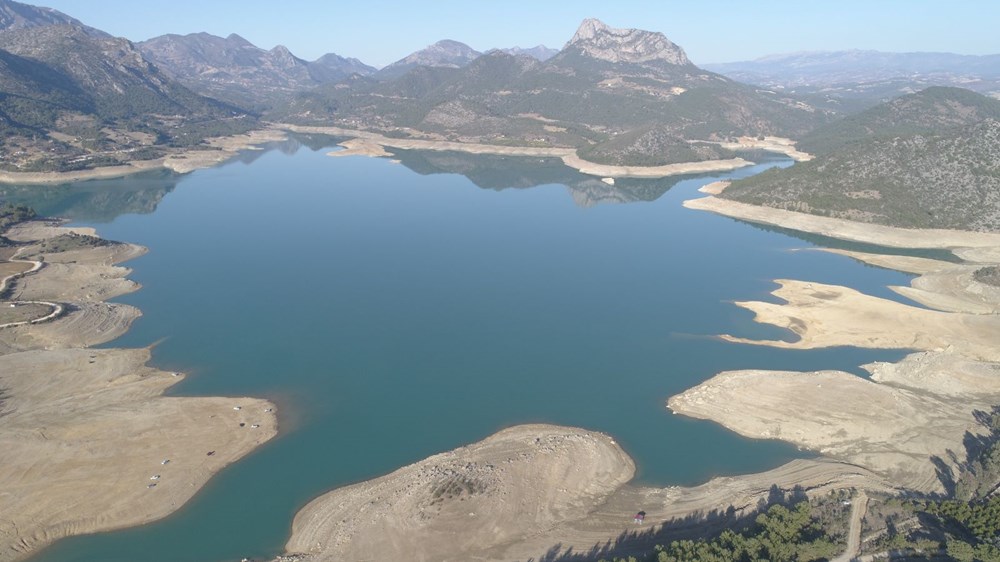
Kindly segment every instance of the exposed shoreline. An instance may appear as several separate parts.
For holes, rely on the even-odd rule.
[[[560,158],[565,165],[582,173],[600,178],[635,178],[652,179],[683,175],[729,171],[754,164],[742,158],[686,162],[657,166],[625,166],[601,164],[585,160],[576,155],[576,149],[565,147],[530,147],[493,145],[432,139],[403,139],[388,137],[373,132],[335,127],[274,124],[268,127],[233,136],[207,139],[207,148],[194,148],[181,151],[158,159],[130,161],[122,165],[67,172],[22,172],[0,171],[0,184],[56,184],[101,179],[114,179],[153,170],[167,170],[182,174],[219,165],[237,156],[240,151],[256,149],[262,144],[284,140],[287,132],[321,134],[352,137],[342,144],[346,150],[331,152],[329,156],[348,156],[357,155],[379,157],[391,155],[384,148],[437,151],[452,151],[475,154]],[[729,149],[756,149],[783,154],[799,161],[811,160],[811,155],[795,150],[793,141],[770,137],[766,140],[743,139],[735,143],[714,143]]]
[[[596,551],[593,559],[648,552],[656,543],[706,525],[717,525],[750,514],[778,488],[788,493],[795,488],[809,494],[824,494],[835,489],[855,487],[890,492],[892,487],[864,468],[827,460],[797,460],[762,474],[717,478],[697,487],[648,488],[629,485],[636,469],[632,460],[610,436],[582,429],[545,425],[521,425],[505,429],[481,441],[424,459],[380,478],[333,490],[313,500],[296,515],[286,551],[302,562],[339,562],[406,559],[445,561],[521,561],[559,553]],[[634,524],[633,517],[639,509],[645,512],[644,525]]]
[[[798,162],[809,161],[813,159],[813,155],[801,151],[796,148],[795,142],[787,138],[769,136],[762,139],[751,137],[740,137],[736,142],[714,142],[712,143],[729,150],[761,150],[783,154]],[[699,141],[702,142],[710,142],[712,141]]]
[[[19,249],[44,252],[34,262],[46,264],[8,279],[20,300],[39,300],[66,307],[65,314],[49,321],[0,328],[0,417],[0,443],[6,454],[0,469],[0,562],[23,559],[59,538],[135,526],[168,516],[195,495],[216,472],[241,458],[277,434],[277,422],[271,402],[253,398],[197,397],[164,397],[163,392],[183,379],[182,375],[149,367],[150,349],[96,349],[89,347],[121,336],[141,313],[133,307],[105,301],[140,288],[127,278],[129,269],[115,265],[142,255],[146,249],[129,243],[82,247],[58,253],[45,253],[36,242],[72,231],[93,234],[89,229],[71,229],[53,225],[52,221],[32,221],[9,228],[7,236],[26,245]]]
[[[373,132],[347,129],[337,127],[305,126],[286,124],[275,124],[279,128],[300,133],[310,133],[352,137],[344,145],[346,150],[329,154],[339,156],[357,155],[374,156],[384,156],[386,147],[411,150],[452,151],[473,154],[480,154],[560,158],[566,166],[573,168],[582,173],[600,178],[659,178],[680,175],[727,171],[752,165],[753,163],[739,158],[680,163],[660,166],[628,166],[606,165],[587,161],[577,156],[575,149],[563,147],[536,147],[504,146],[431,139],[403,139],[387,137]]]
[[[771,293],[783,302],[739,302],[735,305],[754,311],[756,321],[786,328],[799,336],[796,341],[764,341],[728,336],[723,338],[737,343],[803,349],[850,345],[859,347],[915,350],[898,363],[878,363],[864,367],[872,374],[870,382],[842,372],[791,373],[762,371],[734,371],[722,373],[669,400],[669,407],[677,413],[713,420],[745,436],[774,438],[867,467],[912,490],[933,494],[947,491],[942,469],[954,476],[961,473],[966,436],[990,434],[973,411],[989,411],[1000,402],[1000,382],[995,375],[1000,363],[1000,289],[977,282],[973,274],[979,267],[1000,263],[1000,233],[908,229],[865,224],[707,197],[684,202],[687,208],[707,210],[729,217],[852,241],[898,248],[949,249],[967,262],[955,263],[924,258],[824,249],[856,260],[917,275],[909,287],[891,287],[895,291],[927,307],[923,308],[863,294],[850,288],[795,280],[778,280],[779,288]],[[717,194],[725,185],[704,190]]]
[[[1000,402],[1000,384],[987,375],[1000,358],[1000,294],[970,282],[973,268],[1000,262],[1000,234],[900,229],[826,218],[707,197],[683,203],[686,207],[834,238],[893,247],[949,249],[972,264],[829,250],[869,263],[922,275],[908,287],[893,288],[934,310],[920,309],[834,286],[785,279],[776,293],[787,303],[736,303],[757,312],[759,321],[786,327],[801,335],[799,342],[761,342],[728,336],[733,342],[781,347],[823,347],[835,345],[921,349],[899,363],[870,365],[873,383],[838,372],[794,373],[739,371],[723,373],[669,400],[672,411],[717,422],[750,438],[780,438],[828,457],[790,463],[765,473],[714,479],[698,487],[641,488],[629,484],[635,466],[610,436],[573,428],[519,425],[471,445],[421,461],[386,476],[333,491],[314,500],[296,518],[287,551],[305,554],[303,560],[361,560],[403,554],[441,559],[522,560],[558,548],[581,552],[632,531],[660,529],[646,537],[626,537],[635,548],[649,548],[694,513],[750,513],[775,485],[786,490],[798,485],[812,495],[846,487],[889,492],[901,484],[911,490],[940,491],[927,457],[960,447],[963,434],[980,430],[970,411]],[[0,561],[16,560],[61,537],[137,525],[168,515],[193,496],[213,474],[277,433],[272,404],[249,398],[163,398],[162,392],[182,378],[146,366],[150,350],[87,349],[124,333],[140,311],[105,300],[139,288],[116,263],[139,256],[145,249],[129,244],[46,255],[47,266],[17,280],[23,294],[73,304],[74,311],[52,322],[0,329],[0,383],[6,392],[0,411],[6,418],[0,438],[19,462],[0,468],[0,483],[17,494],[0,495]],[[11,230],[16,239],[47,238],[68,230],[30,222]],[[639,529],[629,523],[637,505],[647,512],[650,524]],[[366,137],[351,148],[376,153],[383,145]],[[385,541],[389,527],[410,538],[403,542]],[[900,331],[900,316],[917,315],[904,323],[917,328]],[[171,464],[157,466],[151,460],[170,454]],[[851,400],[865,407],[856,412],[842,407]],[[521,147],[487,147],[515,155]],[[712,184],[701,189],[716,194],[726,186]],[[523,507],[529,504],[536,517],[523,518]],[[105,477],[112,471],[124,475],[113,483]],[[455,492],[445,502],[439,489]],[[164,472],[151,482],[150,469]],[[98,499],[82,493],[100,489]],[[873,427],[886,429],[872,440]],[[81,407],[66,411],[67,400]],[[58,461],[39,466],[38,458]],[[260,425],[251,431],[237,424]]]
[[[262,144],[286,139],[284,131],[272,128],[264,128],[237,135],[207,139],[206,143],[208,148],[194,148],[177,152],[158,159],[133,161],[117,166],[108,166],[69,172],[20,172],[0,171],[0,183],[17,184],[56,184],[90,180],[119,178],[153,170],[168,170],[182,174],[196,170],[212,167],[225,162],[238,155],[240,151],[253,149]]]
[[[800,485],[808,495],[848,488],[879,492],[906,490],[942,492],[934,457],[950,470],[959,471],[951,451],[961,456],[965,436],[988,433],[972,412],[1000,403],[1000,383],[994,372],[1000,360],[1000,291],[975,284],[971,272],[981,264],[1000,262],[1000,234],[896,229],[739,204],[709,197],[685,202],[686,207],[846,240],[904,248],[945,248],[974,263],[958,264],[928,259],[830,250],[861,261],[922,275],[909,287],[894,288],[902,294],[919,298],[931,311],[865,295],[848,288],[785,279],[776,294],[786,303],[736,303],[757,312],[759,321],[786,327],[801,336],[798,342],[762,342],[730,337],[730,341],[780,347],[824,347],[836,345],[919,349],[899,363],[877,363],[866,367],[872,374],[870,382],[849,373],[826,371],[807,373],[740,371],[722,373],[669,400],[669,408],[676,413],[711,420],[750,438],[780,439],[825,455],[817,460],[794,461],[765,473],[714,479],[698,487],[641,488],[624,483],[603,499],[577,493],[490,524],[504,539],[454,543],[455,533],[481,534],[476,521],[465,518],[423,523],[421,506],[433,501],[434,480],[418,483],[411,475],[439,474],[445,459],[459,458],[474,466],[484,461],[476,452],[505,435],[531,435],[533,431],[552,431],[552,427],[516,426],[472,445],[427,459],[377,479],[335,490],[314,500],[297,517],[286,550],[304,561],[362,560],[399,555],[398,545],[385,542],[386,529],[406,529],[411,559],[525,560],[568,551],[620,555],[648,552],[655,544],[669,541],[677,526],[691,528],[707,514],[751,513],[773,485],[785,490]],[[520,532],[530,514],[557,511],[564,502],[583,508],[584,517],[537,521],[530,532]],[[549,457],[529,454],[524,472],[545,475],[549,467],[567,462],[558,454]],[[616,464],[585,457],[572,461],[578,471]],[[342,510],[352,496],[368,501],[363,516]],[[628,523],[636,509],[643,509],[652,525],[641,530]],[[494,501],[520,501],[521,494],[538,495],[530,485]],[[620,464],[616,470],[626,483],[631,476],[631,464]],[[726,185],[717,183],[703,187],[702,192],[719,193]],[[460,478],[464,470],[452,468],[448,478]]]

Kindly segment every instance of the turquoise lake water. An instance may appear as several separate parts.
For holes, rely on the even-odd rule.
[[[102,236],[146,245],[150,253],[128,264],[143,290],[117,300],[141,307],[144,315],[114,346],[155,346],[154,364],[191,375],[170,392],[177,395],[253,395],[278,402],[282,435],[219,475],[183,509],[165,520],[133,529],[63,540],[31,559],[35,562],[225,561],[279,554],[296,511],[312,498],[332,488],[381,475],[435,453],[475,441],[513,424],[542,421],[610,432],[637,461],[640,482],[659,485],[700,483],[714,476],[765,470],[807,454],[781,442],[745,440],[711,423],[674,416],[665,407],[666,399],[726,369],[858,370],[860,363],[898,358],[902,353],[853,349],[790,351],[727,343],[710,337],[721,332],[753,337],[789,337],[783,331],[757,324],[731,301],[772,298],[773,278],[793,278],[845,285],[899,301],[886,285],[908,283],[905,275],[822,252],[793,250],[814,247],[810,241],[680,206],[700,186],[719,177],[742,177],[789,161],[775,160],[729,174],[659,181],[624,180],[612,187],[563,167],[558,161],[400,152],[401,165],[384,159],[326,157],[330,140],[304,138],[220,167],[178,177],[166,174],[47,188],[9,189],[0,195],[98,228]]]

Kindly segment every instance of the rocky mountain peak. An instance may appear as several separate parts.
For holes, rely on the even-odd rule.
[[[621,29],[613,28],[596,19],[591,18],[584,20],[572,39],[567,43],[566,48],[575,48],[590,57],[614,63],[641,63],[660,61],[676,65],[687,65],[691,64],[682,48],[673,43],[661,33],[632,29]]]
[[[51,8],[39,7],[10,0],[0,0],[0,31],[32,28],[57,25],[65,25],[79,28],[91,35],[101,37],[109,36],[102,31],[86,26],[78,20]]]
[[[441,40],[428,47],[422,51],[423,54],[432,57],[441,57],[441,58],[466,60],[471,61],[481,54],[465,44],[454,40]]]
[[[395,77],[403,74],[410,69],[416,66],[443,67],[458,68],[464,67],[482,54],[463,43],[452,40],[441,40],[425,48],[415,52],[400,60],[385,67],[380,73],[384,78]]]

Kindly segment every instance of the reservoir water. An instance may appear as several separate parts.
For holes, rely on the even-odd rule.
[[[812,249],[813,242],[680,206],[714,177],[619,181],[613,187],[549,160],[400,152],[401,164],[385,159],[327,157],[330,140],[305,138],[217,167],[178,177],[162,174],[57,187],[5,188],[1,196],[96,227],[103,237],[147,245],[149,254],[128,264],[143,290],[117,300],[139,306],[144,316],[112,346],[155,346],[154,364],[190,374],[171,394],[269,397],[279,403],[280,437],[218,475],[187,506],[165,520],[137,528],[63,540],[31,559],[35,562],[153,562],[224,561],[280,554],[295,512],[310,499],[334,487],[378,476],[430,455],[484,438],[500,428],[529,421],[579,426],[613,434],[639,464],[639,482],[660,485],[701,483],[712,477],[765,470],[806,454],[784,443],[743,439],[713,424],[671,415],[665,400],[727,368],[858,370],[860,364],[899,357],[902,353],[845,348],[796,352],[728,343],[710,337],[721,333],[770,338],[790,335],[757,323],[731,301],[769,298],[776,277],[841,284],[898,301],[887,285],[908,283],[908,276]],[[719,177],[742,177],[790,161],[775,159]]]

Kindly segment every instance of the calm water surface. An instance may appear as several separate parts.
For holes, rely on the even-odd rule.
[[[287,537],[293,515],[307,501],[331,488],[373,477],[520,422],[544,422],[585,427],[613,434],[639,464],[639,481],[652,484],[697,484],[714,476],[765,470],[805,454],[783,443],[745,440],[715,425],[670,415],[664,400],[725,369],[856,369],[860,364],[901,354],[845,348],[800,352],[730,344],[707,337],[721,332],[756,337],[788,337],[777,329],[755,325],[731,300],[770,299],[771,279],[787,277],[841,284],[897,300],[885,285],[907,283],[907,276],[820,252],[792,252],[812,243],[681,206],[709,176],[668,182],[623,181],[614,189],[548,161],[402,153],[403,166],[383,159],[326,157],[325,151],[286,147],[179,178],[164,174],[10,194],[97,226],[101,236],[148,245],[149,255],[129,263],[144,289],[119,300],[139,306],[145,315],[114,346],[155,346],[155,365],[191,373],[171,394],[268,396],[280,404],[281,436],[214,478],[183,510],[160,522],[123,531],[64,540],[32,559],[36,562],[217,561],[277,555]],[[780,161],[738,171],[731,176],[754,174]]]

